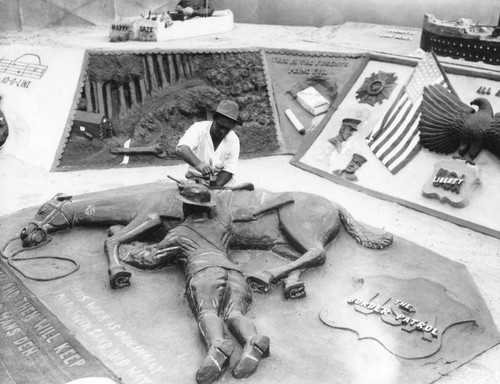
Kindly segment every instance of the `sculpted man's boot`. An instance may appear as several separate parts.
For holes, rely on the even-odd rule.
[[[238,379],[249,377],[255,372],[261,359],[269,356],[270,339],[266,336],[259,335],[254,337],[245,344],[241,357],[233,369],[233,376]]]
[[[198,384],[207,384],[211,383],[220,377],[228,363],[231,355],[234,349],[234,346],[231,340],[224,339],[216,342],[210,347],[206,357],[196,374],[196,379]]]

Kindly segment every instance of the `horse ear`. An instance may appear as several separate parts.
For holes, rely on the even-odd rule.
[[[51,199],[54,200],[61,201],[70,200],[72,197],[72,195],[67,195],[62,193],[58,193]]]

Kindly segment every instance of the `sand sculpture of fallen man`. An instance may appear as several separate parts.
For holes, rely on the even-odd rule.
[[[304,270],[323,265],[326,259],[325,246],[338,236],[341,226],[359,243],[368,248],[382,249],[392,245],[392,236],[388,233],[371,231],[360,224],[343,208],[319,196],[301,192],[272,193],[263,190],[245,191],[220,190],[211,192],[210,200],[204,199],[211,212],[201,212],[205,216],[199,225],[193,225],[199,212],[186,212],[187,201],[198,198],[201,203],[200,193],[191,193],[191,198],[185,197],[194,188],[205,188],[196,184],[182,184],[179,190],[166,183],[160,182],[137,187],[132,187],[75,197],[58,195],[41,206],[34,218],[21,232],[23,247],[33,247],[45,242],[49,234],[61,229],[79,226],[111,226],[103,247],[109,263],[110,284],[112,288],[123,288],[130,284],[131,273],[122,265],[122,261],[142,269],[158,268],[173,262],[183,264],[188,288],[188,299],[208,347],[207,355],[197,373],[197,381],[202,384],[213,382],[222,374],[234,349],[232,342],[225,338],[222,331],[224,322],[244,349],[233,370],[233,375],[238,378],[248,377],[254,373],[260,360],[269,354],[269,338],[259,333],[245,315],[251,302],[251,291],[267,292],[271,285],[282,280],[285,297],[291,299],[305,297],[305,287],[300,278]],[[282,266],[244,275],[240,268],[227,257],[230,248],[265,249],[294,260]],[[144,243],[148,233],[153,233],[158,242]],[[223,293],[230,285],[232,294],[227,296]]]

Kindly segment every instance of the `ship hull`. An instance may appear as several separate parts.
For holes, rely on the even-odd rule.
[[[494,38],[486,38],[473,35],[461,34],[458,28],[440,26],[424,20],[420,47],[425,51],[434,51],[437,55],[444,56],[476,62],[481,61],[488,64],[496,65],[500,65],[500,39]]]

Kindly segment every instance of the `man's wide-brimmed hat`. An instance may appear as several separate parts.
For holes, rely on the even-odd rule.
[[[215,114],[217,114],[228,118],[235,122],[237,124],[241,126],[243,122],[238,118],[239,114],[239,109],[238,105],[235,101],[229,100],[222,100],[219,104],[215,112]]]
[[[189,185],[184,188],[177,197],[177,199],[186,204],[208,207],[213,207],[216,203],[212,201],[211,194],[207,187],[203,185],[199,184],[192,184],[194,185]]]

